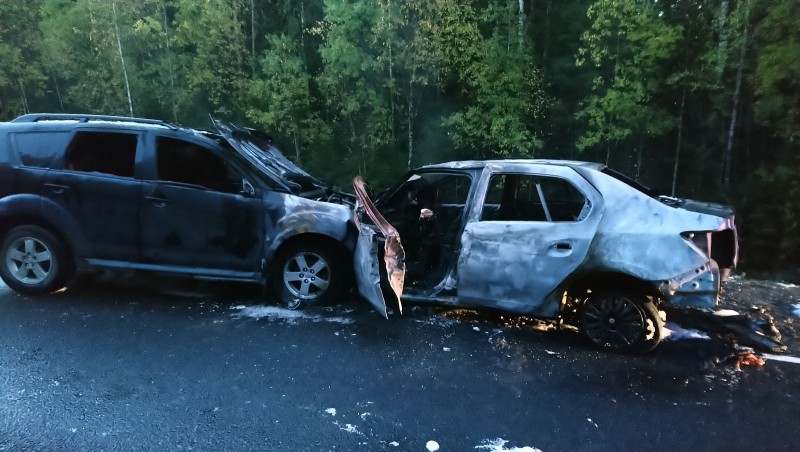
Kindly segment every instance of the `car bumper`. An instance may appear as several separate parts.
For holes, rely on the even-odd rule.
[[[720,292],[720,270],[715,260],[710,260],[705,264],[697,268],[660,283],[659,288],[665,301],[670,305],[703,308],[713,308],[718,305]]]

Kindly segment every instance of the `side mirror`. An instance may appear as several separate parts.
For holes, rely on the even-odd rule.
[[[247,180],[246,179],[242,179],[242,188],[239,194],[245,197],[249,197],[251,198],[255,197],[255,190],[251,183]]]

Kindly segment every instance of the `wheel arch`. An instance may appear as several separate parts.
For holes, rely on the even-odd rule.
[[[632,291],[648,296],[652,296],[655,300],[661,296],[656,285],[649,281],[644,280],[628,274],[619,272],[598,272],[583,276],[571,283],[567,290],[567,294],[573,298],[584,298],[589,291],[593,292],[603,290]]]
[[[64,249],[64,251],[67,255],[67,260],[73,264],[73,266],[77,264],[73,247],[73,245],[56,225],[40,217],[29,214],[17,214],[15,215],[8,215],[1,217],[0,228],[0,240],[2,240],[10,231],[19,226],[32,225],[40,227],[46,230],[55,236],[60,242]]]

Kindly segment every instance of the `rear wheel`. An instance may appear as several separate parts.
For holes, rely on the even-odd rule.
[[[337,300],[342,294],[346,286],[348,274],[341,253],[333,247],[323,243],[313,241],[309,243],[299,243],[291,245],[280,252],[273,263],[272,281],[274,290],[281,304],[290,309],[299,309],[316,304],[326,304]]]
[[[653,302],[646,296],[621,292],[605,291],[591,294],[582,308],[580,315],[582,331],[593,344],[601,348],[617,351],[649,351],[656,347],[663,337],[663,323]]]
[[[3,239],[0,248],[0,255],[2,259],[0,266],[0,276],[7,285],[16,291],[30,295],[36,295],[50,293],[62,288],[65,284],[71,271],[71,265],[68,261],[64,246],[58,238],[45,229],[34,225],[17,226],[9,231]]]

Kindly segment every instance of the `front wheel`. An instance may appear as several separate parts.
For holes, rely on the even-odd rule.
[[[58,238],[45,229],[34,225],[26,225],[13,228],[4,237],[0,246],[0,255],[2,259],[0,266],[0,276],[8,286],[18,292],[29,295],[37,295],[50,293],[64,287],[71,269],[64,246]]]
[[[326,304],[337,300],[342,294],[347,285],[348,274],[342,254],[333,247],[323,243],[310,242],[291,245],[280,252],[273,263],[272,281],[274,290],[281,304],[290,309],[299,309],[316,304]]]
[[[580,312],[582,332],[593,344],[601,348],[624,352],[631,351],[649,351],[655,348],[663,337],[663,322],[654,303],[647,297],[643,295],[609,291],[591,293]]]

